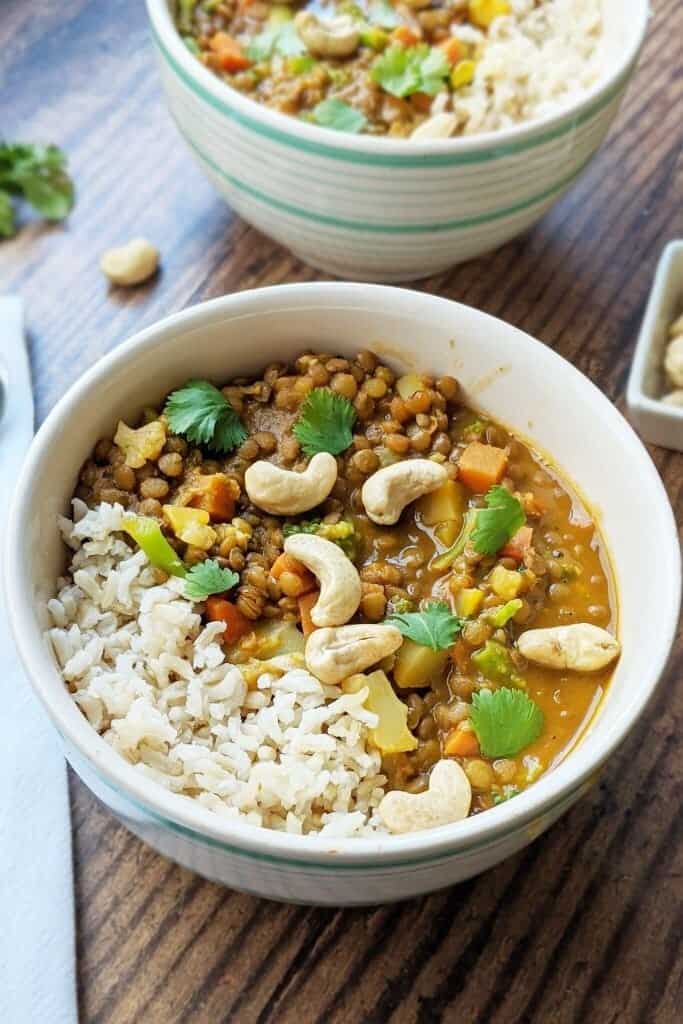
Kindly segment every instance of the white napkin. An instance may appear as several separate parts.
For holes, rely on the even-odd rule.
[[[24,677],[5,618],[4,596],[0,593],[0,680],[2,732],[0,740],[0,989],[3,1020],[9,1024],[75,1024],[77,1018],[75,974],[74,909],[70,821],[65,760],[57,736]],[[0,421],[0,540],[4,539],[4,525],[12,489],[33,432],[33,406],[28,359],[23,339],[21,301],[15,298],[0,297],[0,372],[6,407]]]

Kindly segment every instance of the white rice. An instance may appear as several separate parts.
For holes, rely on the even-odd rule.
[[[345,694],[338,687],[324,686],[304,669],[295,655],[269,660],[251,690],[238,666],[227,663],[220,642],[222,623],[201,624],[200,607],[183,598],[183,581],[173,577],[162,583],[142,551],[134,552],[120,533],[122,506],[103,504],[93,511],[76,499],[73,521],[63,518],[59,522],[65,542],[74,551],[67,577],[59,580],[58,595],[47,603],[53,626],[46,634],[68,688],[89,722],[120,755],[152,781],[219,814],[269,828],[296,833],[316,832],[328,836],[359,836],[384,830],[375,813],[386,787],[378,751],[369,742],[369,730],[377,724],[377,717],[362,706],[365,693]]]
[[[481,48],[472,84],[454,93],[452,110],[458,115],[458,132],[466,135],[504,129],[519,123],[537,119],[571,104],[604,75],[606,62],[602,29],[601,0],[546,0],[537,7],[534,0],[509,0],[512,10],[510,15],[495,19],[486,33],[470,25],[455,26],[452,33],[466,43],[472,43]],[[434,113],[443,109],[443,100],[437,95]]]

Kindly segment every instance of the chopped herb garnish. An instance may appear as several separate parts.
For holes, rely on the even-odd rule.
[[[300,38],[292,20],[287,21],[277,21],[269,25],[250,42],[247,48],[247,55],[250,60],[255,63],[266,61],[275,56],[290,57],[306,53],[306,47]]]
[[[352,429],[356,419],[356,411],[353,405],[348,399],[325,388],[315,388],[309,394],[303,404],[298,418],[293,428],[293,433],[302,446],[305,454],[310,457],[318,452],[328,452],[334,455],[341,453],[352,443]]]
[[[418,644],[429,647],[433,650],[441,650],[451,646],[464,625],[464,620],[452,614],[447,603],[442,601],[432,601],[427,603],[423,610],[415,612],[395,613],[386,620],[390,624],[395,625],[403,635]]]
[[[357,133],[363,130],[368,121],[361,112],[339,98],[332,97],[319,102],[313,110],[313,118],[319,125],[336,130]]]
[[[193,380],[174,392],[168,397],[164,411],[172,432],[186,437],[193,443],[206,445],[218,452],[226,453],[238,446],[248,437],[247,432],[234,409],[221,391],[207,381]]]
[[[544,717],[540,707],[522,691],[506,688],[502,688],[495,691],[483,689],[473,694],[470,719],[483,754],[492,758],[513,757],[536,740],[543,729]]]
[[[66,155],[55,145],[25,144],[12,144],[0,142],[0,237],[9,237],[15,233],[15,223],[12,196],[21,196],[48,220],[62,220],[68,215],[74,204],[74,185],[66,170]]]
[[[486,508],[476,510],[476,521],[471,534],[471,540],[476,551],[484,555],[495,555],[511,538],[525,522],[525,515],[521,503],[502,485],[495,485],[489,489],[485,497]]]
[[[450,66],[442,49],[422,44],[411,47],[405,47],[399,44],[393,44],[375,59],[370,72],[371,78],[386,91],[397,97],[405,97],[417,92],[434,95],[443,87],[444,82],[450,71]]]
[[[384,28],[391,29],[396,27],[402,22],[389,0],[373,0],[369,5],[367,18],[371,24]]]
[[[214,559],[208,559],[193,566],[187,573],[185,580],[185,596],[190,600],[197,602],[203,601],[210,595],[223,593],[229,590],[239,582],[239,575],[233,571],[222,568]]]

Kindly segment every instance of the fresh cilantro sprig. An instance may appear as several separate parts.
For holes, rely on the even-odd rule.
[[[366,117],[358,110],[344,101],[336,97],[330,97],[317,104],[313,111],[313,118],[317,124],[335,130],[356,133],[361,132],[367,123]]]
[[[494,691],[483,689],[473,694],[470,720],[477,736],[482,753],[490,758],[514,757],[537,739],[543,729],[544,717],[540,707],[522,691],[504,687]]]
[[[0,237],[10,237],[16,230],[12,197],[21,196],[48,220],[62,220],[68,215],[74,204],[74,185],[66,170],[66,155],[55,145],[25,144],[21,143],[13,144],[5,143],[0,140]]]
[[[208,559],[193,566],[187,573],[185,577],[185,596],[190,600],[197,602],[204,601],[209,595],[227,592],[238,583],[239,577],[237,573],[223,568],[214,560]]]
[[[215,386],[204,380],[192,380],[181,388],[171,393],[167,399],[164,412],[173,433],[183,435],[195,444],[204,444],[219,452],[226,453],[240,445],[248,436],[245,428],[231,404]]]
[[[287,21],[271,23],[251,41],[247,48],[247,55],[252,62],[259,63],[270,59],[275,56],[290,57],[307,53],[306,47],[299,36],[293,21]]]
[[[370,73],[371,78],[386,91],[400,98],[419,92],[434,95],[442,88],[451,68],[442,49],[422,44],[406,47],[396,43],[389,46],[373,63]]]
[[[495,555],[511,538],[525,522],[525,514],[521,504],[506,488],[500,485],[495,485],[490,488],[485,497],[486,508],[477,510],[473,528],[470,535],[470,539],[476,551],[483,555]]]
[[[396,613],[385,620],[390,624],[395,625],[403,635],[420,645],[429,647],[436,651],[450,647],[462,629],[464,620],[452,614],[447,603],[442,601],[431,601],[420,611],[414,612]]]
[[[301,445],[305,454],[310,457],[318,452],[328,452],[334,455],[341,453],[352,443],[352,429],[356,419],[356,411],[352,403],[345,397],[337,394],[326,388],[315,388],[308,395],[301,408],[299,416],[293,428],[294,435]]]

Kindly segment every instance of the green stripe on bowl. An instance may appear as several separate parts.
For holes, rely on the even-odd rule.
[[[530,198],[504,208],[472,217],[429,224],[381,224],[364,221],[347,220],[327,215],[318,214],[267,194],[257,189],[224,170],[195,143],[175,119],[178,129],[187,144],[203,163],[237,190],[274,209],[313,223],[355,232],[398,235],[416,235],[467,229],[509,217],[540,204],[568,187],[577,179],[593,156],[593,151],[577,170],[559,182]]]
[[[234,109],[227,100],[217,98],[201,83],[188,74],[167,49],[152,25],[151,30],[157,48],[168,65],[187,88],[217,110],[255,133],[293,149],[347,163],[403,168],[447,167],[488,162],[526,151],[569,134],[607,107],[623,90],[632,70],[632,64],[625,69],[610,89],[582,112],[569,120],[534,137],[480,151],[455,155],[451,154],[428,154],[420,156],[354,152],[290,135],[285,131],[272,127]],[[226,94],[230,93],[230,88],[226,86]]]

